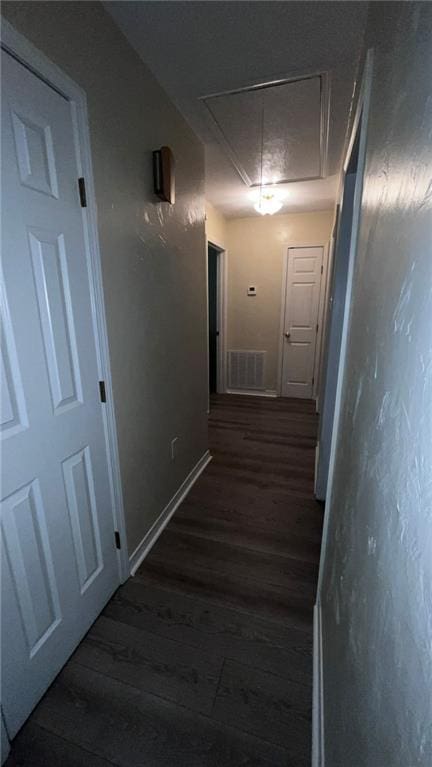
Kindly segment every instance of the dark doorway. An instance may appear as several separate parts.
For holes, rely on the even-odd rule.
[[[218,260],[219,254],[218,250],[209,243],[208,248],[208,309],[209,315],[208,319],[209,337],[209,390],[211,394],[217,392],[217,380],[218,370],[217,372],[218,336]]]

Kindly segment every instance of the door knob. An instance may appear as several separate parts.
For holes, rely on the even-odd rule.
[[[289,333],[291,332],[285,332],[285,335],[287,339],[289,339],[291,334]]]

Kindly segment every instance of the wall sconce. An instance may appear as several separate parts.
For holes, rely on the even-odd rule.
[[[153,151],[153,171],[154,193],[163,201],[174,205],[175,199],[175,166],[173,154],[169,147],[164,146],[157,150]]]

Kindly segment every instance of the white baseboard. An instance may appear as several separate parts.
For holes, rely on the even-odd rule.
[[[254,396],[275,398],[278,396],[276,390],[260,390],[238,389],[233,389],[227,388],[225,393],[232,394],[236,394],[250,396]]]
[[[322,637],[321,608],[320,604],[315,604],[314,608],[313,629],[313,700],[312,723],[312,767],[324,767],[325,763],[324,758],[324,723],[323,700],[323,679],[322,656]]]
[[[130,570],[130,575],[133,576],[153,546],[173,515],[188,493],[200,475],[212,459],[208,449],[189,474],[138,545],[129,558]]]

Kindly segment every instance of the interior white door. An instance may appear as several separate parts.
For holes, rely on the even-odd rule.
[[[318,318],[323,260],[323,246],[291,248],[288,251],[288,264],[286,281],[282,371],[282,396],[302,398],[311,398],[313,393],[313,382],[318,326]]]
[[[2,336],[1,429],[2,451],[1,521],[2,533],[2,704],[9,737],[14,735],[67,659],[120,582],[115,545],[106,446],[99,392],[91,293],[83,216],[78,197],[76,139],[70,102],[9,55],[2,52],[2,233],[3,267],[1,300]]]

